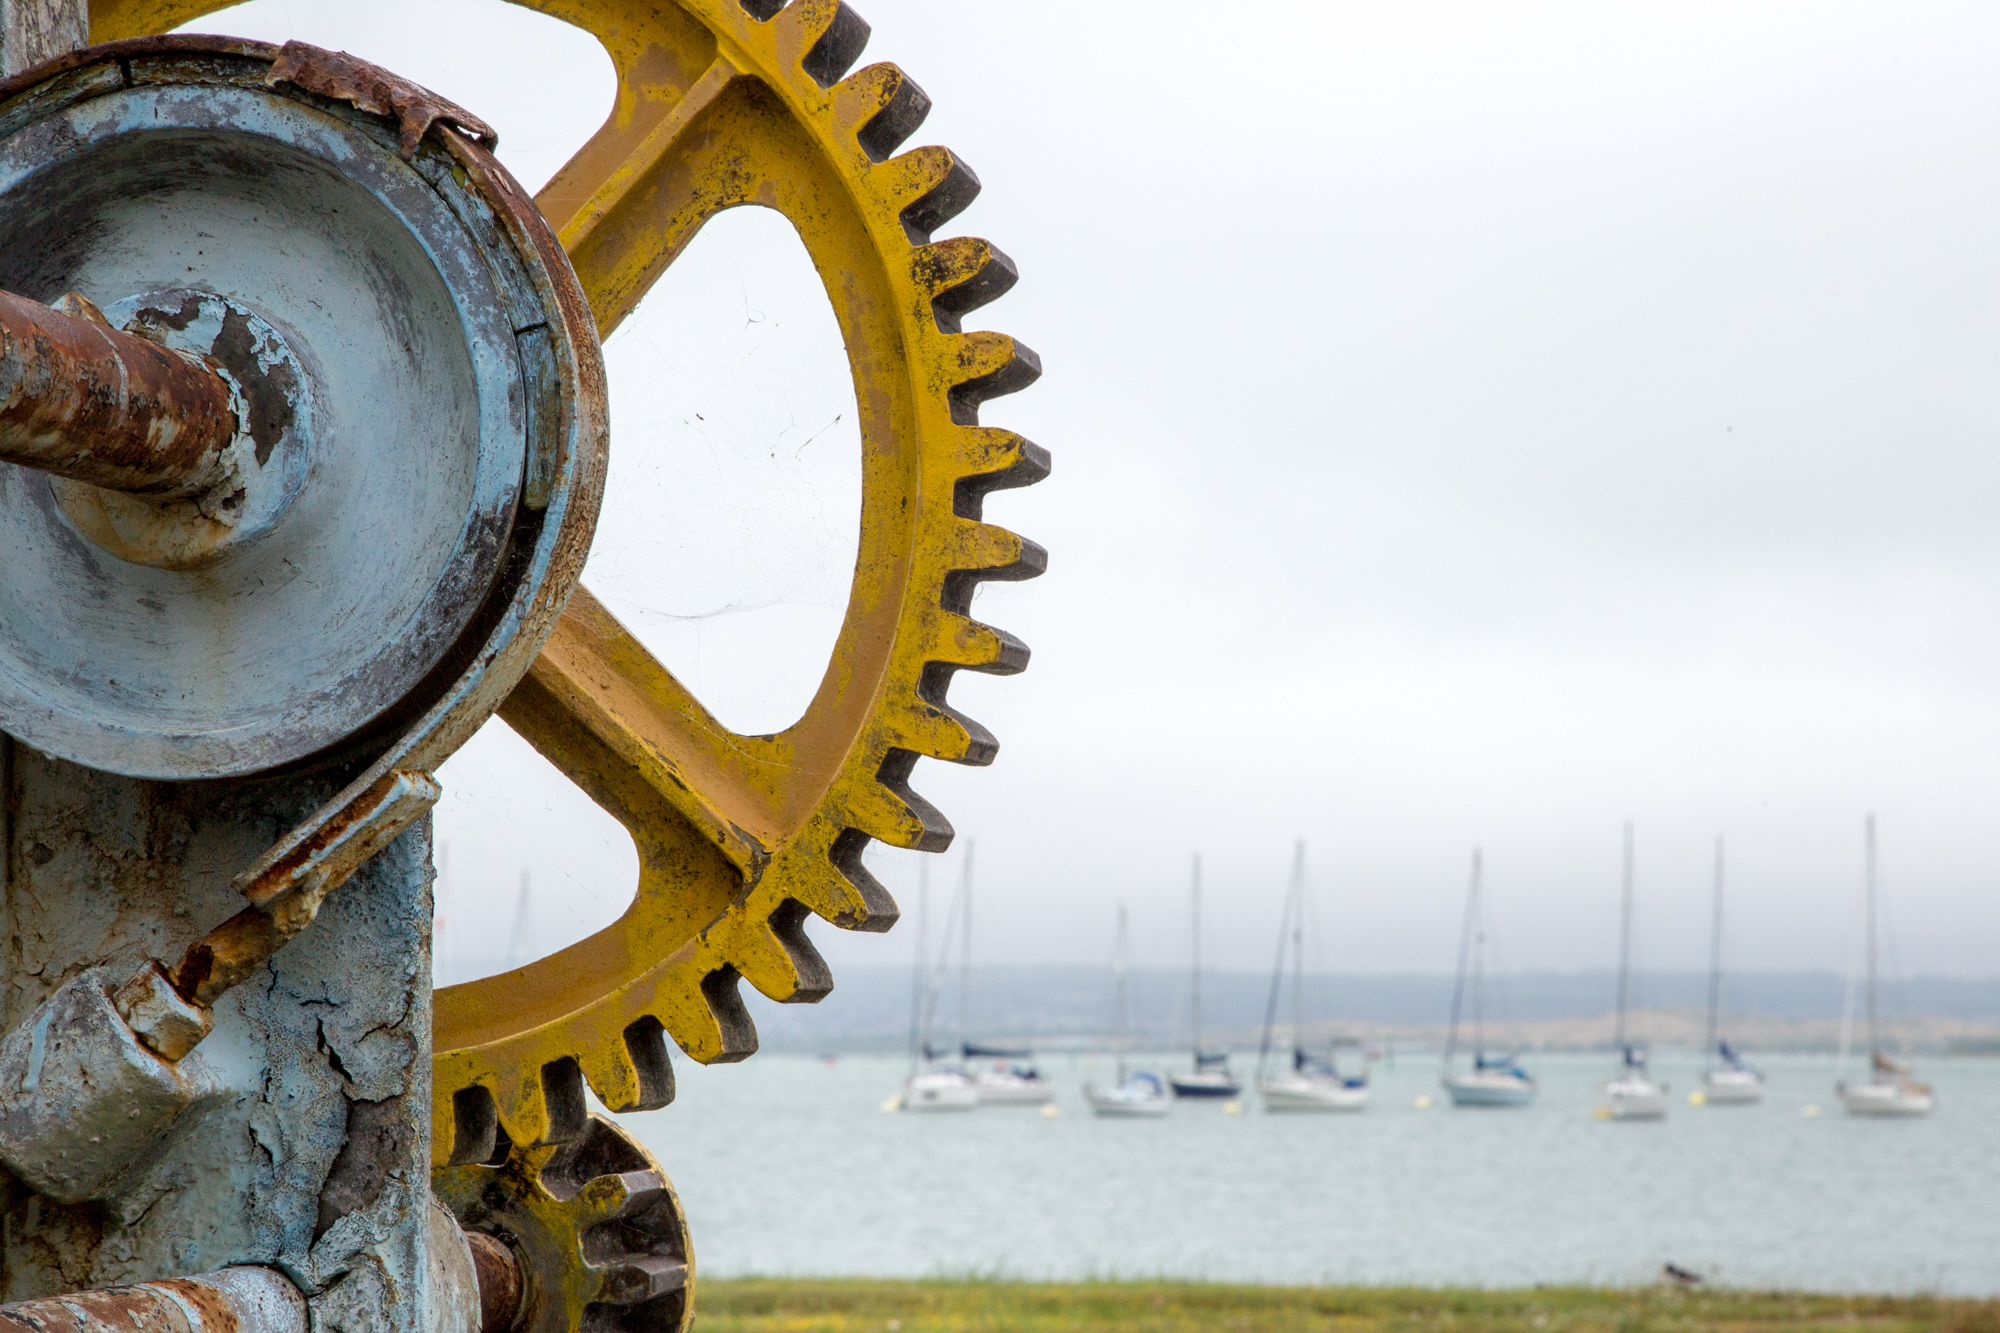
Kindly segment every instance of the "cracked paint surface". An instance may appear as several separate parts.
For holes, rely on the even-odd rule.
[[[406,834],[329,899],[316,922],[216,1007],[214,1031],[185,1061],[209,1090],[176,1121],[162,1150],[127,1175],[109,1201],[63,1207],[15,1188],[0,1217],[0,1300],[8,1301],[249,1264],[274,1264],[308,1292],[316,1330],[413,1330],[425,1326],[426,1289],[438,1281],[427,1253],[431,880],[428,820]],[[0,996],[0,1030],[16,1027],[63,981],[93,966],[134,969],[146,958],[171,957],[243,905],[230,886],[235,872],[338,789],[341,773],[262,784],[164,785],[117,777],[54,761],[0,739],[11,751],[4,773],[6,990]]]

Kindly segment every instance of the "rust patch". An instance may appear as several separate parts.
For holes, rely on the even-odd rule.
[[[295,421],[294,401],[300,388],[292,364],[279,358],[266,367],[257,356],[257,337],[245,315],[232,307],[225,316],[211,350],[217,361],[232,375],[244,394],[249,420],[243,424],[253,442],[259,467],[268,464],[272,451]]]
[[[349,104],[364,112],[394,119],[399,123],[402,158],[412,160],[420,143],[435,122],[447,123],[490,150],[498,145],[497,131],[477,116],[417,84],[350,55],[294,41],[284,45],[265,80],[267,87],[287,82],[307,92]]]
[[[284,942],[271,918],[254,906],[239,913],[189,949],[175,970],[174,987],[184,998],[208,1006],[269,959]]]
[[[202,1283],[178,1279],[166,1279],[146,1285],[170,1291],[196,1310],[198,1318],[197,1328],[202,1333],[233,1333],[241,1327],[242,1321],[236,1308],[220,1290]]]

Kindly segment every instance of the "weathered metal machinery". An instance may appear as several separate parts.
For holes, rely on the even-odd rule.
[[[526,0],[601,39],[620,77],[611,120],[534,200],[494,160],[494,133],[475,115],[360,59],[315,48],[163,33],[222,6],[199,0],[0,0],[0,908],[7,980],[0,1017],[0,1329],[679,1330],[691,1319],[693,1262],[680,1205],[657,1162],[608,1115],[671,1101],[670,1041],[698,1062],[741,1060],[756,1046],[739,981],[778,1001],[816,1001],[833,983],[802,929],[810,915],[852,930],[887,930],[897,908],[861,863],[867,841],[940,851],[950,826],[906,785],[917,757],[989,763],[995,740],[945,701],[955,671],[1018,672],[1027,649],[969,614],[975,585],[1040,573],[1040,548],[981,519],[983,496],[1046,474],[1037,446],[977,421],[982,402],[1033,381],[1032,353],[959,321],[1014,283],[1010,261],[981,240],[932,238],[978,191],[972,172],[943,148],[900,151],[930,103],[893,65],[854,69],[869,27],[836,0]],[[730,734],[576,581],[591,542],[611,438],[599,338],[619,325],[709,218],[739,204],[780,209],[796,226],[832,299],[852,364],[863,439],[860,550],[845,622],[816,697],[795,727],[770,737]],[[430,821],[440,765],[496,712],[631,831],[642,865],[633,906],[602,933],[514,973],[431,992]]]

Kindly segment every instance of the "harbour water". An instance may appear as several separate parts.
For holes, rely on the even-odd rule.
[[[1043,1059],[1059,1088],[1057,1116],[1011,1107],[932,1117],[883,1112],[906,1068],[900,1059],[761,1055],[742,1065],[705,1069],[677,1060],[678,1101],[666,1110],[625,1119],[656,1152],[681,1192],[693,1228],[699,1271],[712,1275],[984,1275],[1022,1278],[1155,1277],[1258,1282],[1516,1286],[1551,1283],[1627,1284],[1654,1281],[1666,1261],[1735,1287],[2000,1295],[2000,1061],[1931,1059],[1920,1066],[1941,1097],[1932,1117],[1892,1123],[1848,1119],[1832,1096],[1832,1059],[1769,1059],[1769,1099],[1759,1108],[1692,1108],[1685,1101],[1700,1072],[1695,1060],[1658,1059],[1654,1072],[1673,1084],[1674,1112],[1661,1124],[1606,1123],[1591,1113],[1609,1058],[1570,1056],[1532,1059],[1541,1094],[1527,1110],[1455,1110],[1441,1104],[1435,1058],[1406,1057],[1376,1070],[1373,1106],[1356,1116],[1270,1116],[1247,1095],[1237,1115],[1216,1104],[1182,1102],[1162,1121],[1098,1121],[1083,1104],[1084,1057]]]

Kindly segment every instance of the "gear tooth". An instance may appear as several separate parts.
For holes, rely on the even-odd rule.
[[[896,745],[926,757],[956,763],[980,766],[990,763],[997,750],[997,742],[985,729],[938,703],[926,699],[894,720],[891,729]]]
[[[976,425],[980,406],[988,400],[1025,389],[1042,375],[1037,354],[1008,335],[984,331],[952,336],[949,341],[946,388],[953,420],[961,425]]]
[[[493,1095],[499,1124],[513,1143],[526,1145],[549,1142],[552,1122],[539,1071],[503,1069],[494,1071]]]
[[[621,1045],[595,1048],[581,1058],[582,1074],[590,1089],[607,1108],[617,1112],[637,1109],[642,1098],[640,1072],[627,1049]]]
[[[877,164],[885,160],[920,127],[932,108],[932,101],[922,88],[896,65],[884,62],[871,65],[845,78],[834,91],[833,109],[835,117],[848,127],[869,159]]]
[[[954,573],[979,575],[980,579],[1024,579],[1038,576],[1046,571],[1046,551],[1036,543],[1000,526],[977,521],[957,520],[950,524],[938,543],[940,557]]]
[[[842,893],[842,902],[858,900],[859,907],[845,915],[821,914],[845,929],[871,933],[885,933],[899,921],[899,909],[893,897],[868,869],[863,858],[871,839],[860,830],[849,828],[838,834],[829,850],[827,859],[844,882]]]
[[[947,569],[938,601],[941,609],[961,617],[969,617],[973,595],[979,584],[991,581],[1025,581],[1046,573],[1048,552],[1037,543],[994,525],[965,524],[947,545]],[[1023,668],[1027,661],[1026,647],[1009,636],[1008,653],[994,660],[1001,664],[980,668],[1008,675]],[[948,624],[943,632],[962,638],[963,628]],[[957,662],[957,658],[940,659]]]
[[[627,1104],[614,1103],[600,1091],[599,1097],[609,1109],[621,1113],[630,1111],[659,1109],[671,1103],[675,1094],[675,1082],[663,1024],[655,1016],[642,1015],[627,1026],[623,1033],[625,1055],[638,1079],[636,1097]]]
[[[732,957],[740,974],[767,997],[781,1003],[815,1003],[832,990],[833,980],[827,966],[802,929],[810,911],[796,899],[787,899],[766,919],[745,921],[739,929]]]
[[[947,148],[927,145],[890,159],[878,169],[891,206],[895,210],[912,245],[929,244],[933,232],[965,209],[980,192],[980,182],[972,170]]]
[[[912,850],[943,851],[948,847],[952,836],[950,825],[934,807],[906,787],[908,768],[918,756],[911,751],[893,751],[883,770],[888,775],[892,762],[902,769],[901,778],[882,777],[875,783],[860,783],[846,793],[833,817],[844,820],[845,824],[889,845]]]
[[[909,780],[919,756],[913,751],[891,747],[878,767],[875,783],[854,783],[842,793],[841,808],[828,810],[830,818],[852,831],[907,850],[942,852],[948,848],[955,832],[943,814],[909,787]]]
[[[687,1264],[666,1254],[630,1257],[598,1268],[598,1300],[616,1305],[635,1306],[664,1295],[685,1289],[688,1284]]]
[[[776,14],[771,26],[771,39],[780,62],[800,68],[822,88],[829,88],[839,81],[859,57],[872,31],[860,15],[840,0],[795,0]]]
[[[955,612],[946,612],[939,617],[926,657],[928,662],[951,669],[968,669],[994,675],[1013,675],[1025,669],[1031,657],[1029,647],[1014,635]]]
[[[959,479],[955,484],[953,510],[959,518],[977,520],[982,516],[984,497],[995,490],[1023,487],[1046,479],[1052,467],[1049,452],[1018,434],[997,428],[971,427],[961,432]]]
[[[1002,296],[1018,282],[1019,272],[1012,259],[984,239],[959,237],[917,248],[912,256],[912,275],[920,291],[930,298],[936,323],[943,332],[957,333],[964,316]]]
[[[794,898],[812,913],[842,929],[879,932],[888,926],[875,924],[884,915],[893,923],[897,910],[893,899],[869,878],[867,882],[878,891],[871,894],[865,886],[854,884],[842,865],[842,838],[836,838],[830,849],[820,853],[803,847],[797,861],[788,866],[787,888]],[[857,838],[864,850],[869,838],[852,830],[847,836]]]
[[[689,1057],[702,1064],[731,1063],[745,1059],[757,1049],[756,1029],[737,990],[739,974],[731,963],[721,962],[705,973],[690,972],[663,985],[662,999],[667,1010],[662,1020],[666,1030]]]
[[[651,1170],[635,1170],[595,1176],[584,1183],[574,1197],[572,1204],[578,1231],[630,1216],[652,1206],[666,1190],[666,1183],[659,1173]]]

